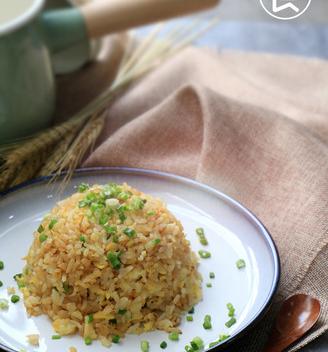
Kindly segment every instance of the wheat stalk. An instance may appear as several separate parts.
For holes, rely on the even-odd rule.
[[[136,48],[125,55],[120,66],[115,80],[106,90],[68,121],[37,134],[31,138],[20,143],[0,148],[0,191],[26,180],[36,175],[54,174],[59,175],[62,171],[67,170],[64,182],[68,181],[82,160],[94,145],[102,130],[106,116],[106,108],[126,86],[137,80],[169,57],[175,54],[207,31],[218,22],[218,17],[214,16],[204,27],[198,27],[198,19],[191,24],[178,25],[171,30],[162,39],[158,39],[163,29],[163,25],[158,25]]]

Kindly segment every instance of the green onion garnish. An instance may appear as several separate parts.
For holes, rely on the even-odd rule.
[[[205,246],[208,245],[208,242],[205,236],[205,233],[203,228],[198,228],[197,227],[196,232],[199,238],[201,244]]]
[[[169,334],[168,337],[171,341],[178,341],[179,339],[179,333],[177,332],[173,332]]]
[[[159,238],[155,238],[157,239],[152,240],[152,244],[154,245],[158,245],[161,241]]]
[[[125,228],[123,231],[123,233],[129,237],[130,238],[131,238],[135,237],[136,233],[137,232],[133,229],[129,228]]]
[[[214,272],[210,272],[209,276],[212,280],[213,279],[215,278],[215,273]]]
[[[85,236],[81,235],[79,239],[83,244],[84,242],[85,244],[86,240]]]
[[[149,216],[153,216],[157,213],[154,211],[148,211],[146,215]]]
[[[108,222],[109,218],[110,217],[106,214],[102,214],[99,219],[99,223],[100,225],[104,225]]]
[[[204,259],[207,259],[211,257],[211,253],[207,251],[203,250],[199,250],[198,252],[200,257]]]
[[[222,342],[230,337],[230,335],[223,334],[219,336],[219,339],[209,344],[209,347],[213,347],[221,342]]]
[[[144,340],[142,340],[140,345],[141,349],[142,352],[149,352],[149,342]]]
[[[199,351],[203,349],[204,348],[204,344],[203,340],[199,337],[195,337],[190,343],[192,348],[193,348],[194,351]]]
[[[66,294],[70,293],[72,289],[69,285],[67,281],[66,281],[64,282],[63,283],[63,289],[65,294]]]
[[[241,259],[239,259],[236,263],[236,265],[238,269],[242,269],[246,267],[246,265],[245,260]]]
[[[116,335],[115,334],[112,338],[112,342],[116,344],[118,344],[120,340],[120,336]]]
[[[41,243],[45,242],[48,238],[48,236],[47,235],[43,233],[44,234],[40,234],[39,239],[39,240]]]
[[[86,322],[89,324],[92,323],[94,318],[93,319],[93,314],[89,314],[86,318]]]
[[[230,317],[234,317],[235,313],[235,309],[231,303],[228,303],[227,306],[229,313],[228,311],[228,316]]]
[[[125,201],[129,199],[130,195],[126,192],[122,192],[118,194],[117,198],[120,200]]]
[[[193,321],[193,316],[191,315],[187,315],[186,318],[187,321],[189,322]]]
[[[204,329],[211,329],[212,327],[211,321],[211,317],[210,315],[206,315],[204,318],[204,322],[203,325]]]
[[[160,348],[165,349],[167,348],[167,342],[166,341],[162,341],[160,344]]]
[[[188,314],[194,314],[195,310],[195,309],[193,306],[188,312]]]
[[[145,201],[138,197],[136,197],[132,199],[132,203],[131,204],[133,209],[136,210],[140,210],[144,208]]]
[[[115,226],[109,225],[111,226],[107,225],[105,227],[104,225],[104,230],[105,230],[107,234],[112,235],[116,234],[117,230],[117,227]]]
[[[12,295],[11,297],[11,301],[12,303],[16,303],[19,302],[20,298],[18,295]]]
[[[118,312],[119,315],[123,315],[128,311],[125,309],[119,309]]]
[[[211,288],[212,287],[212,283],[206,283],[206,287]]]
[[[86,337],[85,336],[84,341],[86,345],[91,345],[92,343],[92,339],[90,337]]]
[[[81,183],[78,187],[78,191],[81,193],[82,193],[89,189],[90,185],[89,187],[89,184],[85,183]]]
[[[0,287],[4,286],[3,285],[3,283],[0,279]]]
[[[229,328],[235,324],[236,323],[236,319],[235,317],[231,317],[230,320],[225,323],[225,325],[228,329]]]
[[[3,270],[4,268],[4,262],[2,261],[0,261],[0,270]]]
[[[51,339],[52,337],[52,340],[57,340],[61,339],[61,336],[59,335],[52,335]]]
[[[49,224],[48,227],[50,230],[53,229],[54,225],[59,221],[56,219],[52,219]]]
[[[38,227],[37,231],[40,233],[42,233],[44,230],[44,226],[43,228],[42,224]]]
[[[120,256],[121,255],[120,253],[112,252],[108,252],[107,257],[108,260],[111,264],[113,268],[117,270],[120,269],[121,265]]]
[[[0,299],[0,310],[5,310],[9,308],[9,303],[7,299]]]

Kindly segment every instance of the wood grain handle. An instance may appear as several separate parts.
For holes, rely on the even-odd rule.
[[[96,0],[84,5],[81,9],[83,16],[84,16],[89,37],[93,38],[139,26],[195,12],[207,9],[218,4],[219,0]]]

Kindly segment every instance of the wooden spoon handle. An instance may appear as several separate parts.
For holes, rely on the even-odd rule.
[[[107,34],[151,23],[158,21],[183,15],[207,9],[218,4],[219,0],[99,0],[92,1],[81,8],[82,13],[85,19],[86,24],[89,37],[100,37]]]

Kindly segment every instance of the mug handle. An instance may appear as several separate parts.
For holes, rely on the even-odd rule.
[[[79,8],[46,11],[41,17],[42,25],[50,50],[54,52],[64,49],[79,42],[84,41],[88,38],[98,38],[108,34],[147,24],[204,10],[219,4],[219,0],[97,0],[89,3]]]

